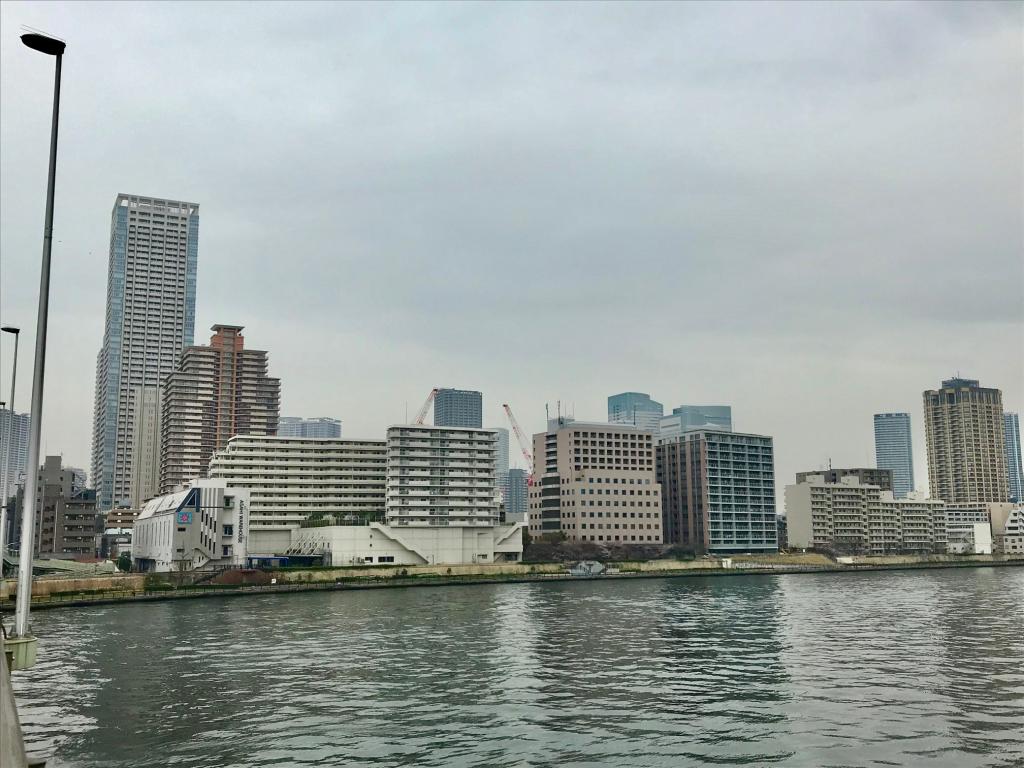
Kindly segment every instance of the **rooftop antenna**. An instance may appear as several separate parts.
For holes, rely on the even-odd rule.
[[[549,403],[545,403],[545,409],[546,423],[550,421],[549,407]]]

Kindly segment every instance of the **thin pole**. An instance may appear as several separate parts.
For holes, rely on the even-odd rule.
[[[4,464],[4,474],[2,505],[0,512],[0,573],[2,573],[3,562],[6,555],[7,541],[7,522],[9,511],[8,493],[10,477],[12,470],[12,463],[14,424],[15,415],[14,406],[15,387],[17,367],[18,347],[20,332],[14,333],[15,341],[11,385],[11,394],[8,402],[9,410],[9,425],[7,447]]]
[[[31,405],[30,441],[26,470],[26,491],[24,495],[21,543],[19,554],[19,570],[14,637],[29,637],[29,610],[30,606],[36,506],[36,483],[39,469],[43,395],[53,223],[53,215],[62,55],[57,53],[56,58],[48,180],[35,350]]]

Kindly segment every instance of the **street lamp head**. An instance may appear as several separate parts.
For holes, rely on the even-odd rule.
[[[10,333],[16,335],[20,333],[20,329],[16,327],[9,326],[5,326],[0,328],[3,332]]]
[[[22,42],[28,47],[48,55],[59,56],[63,54],[66,46],[65,42],[37,33],[27,33],[20,36]]]

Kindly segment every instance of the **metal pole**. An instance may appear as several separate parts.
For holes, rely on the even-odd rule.
[[[10,476],[12,471],[12,461],[14,426],[15,415],[14,408],[14,400],[17,365],[18,347],[20,332],[14,332],[15,340],[10,397],[9,402],[9,425],[7,447],[4,465],[4,479],[2,491],[2,509],[0,509],[0,574],[2,574],[3,564],[7,548],[7,522],[9,514],[9,500],[8,496]]]
[[[31,404],[31,416],[29,450],[26,468],[26,486],[24,495],[21,543],[19,554],[19,572],[14,633],[15,637],[30,637],[29,625],[36,504],[36,486],[39,469],[43,395],[53,219],[62,54],[58,53],[56,57],[49,166],[38,311]]]

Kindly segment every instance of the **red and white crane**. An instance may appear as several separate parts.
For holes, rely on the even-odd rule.
[[[430,392],[426,400],[420,410],[417,414],[413,424],[418,425],[422,425],[430,408],[433,403],[436,396],[439,391],[439,388],[433,388]]]
[[[513,414],[510,407],[506,402],[503,406],[521,449],[522,454],[527,464],[529,473],[528,480],[528,485],[533,485],[534,467],[534,462],[525,433],[523,432]]]

